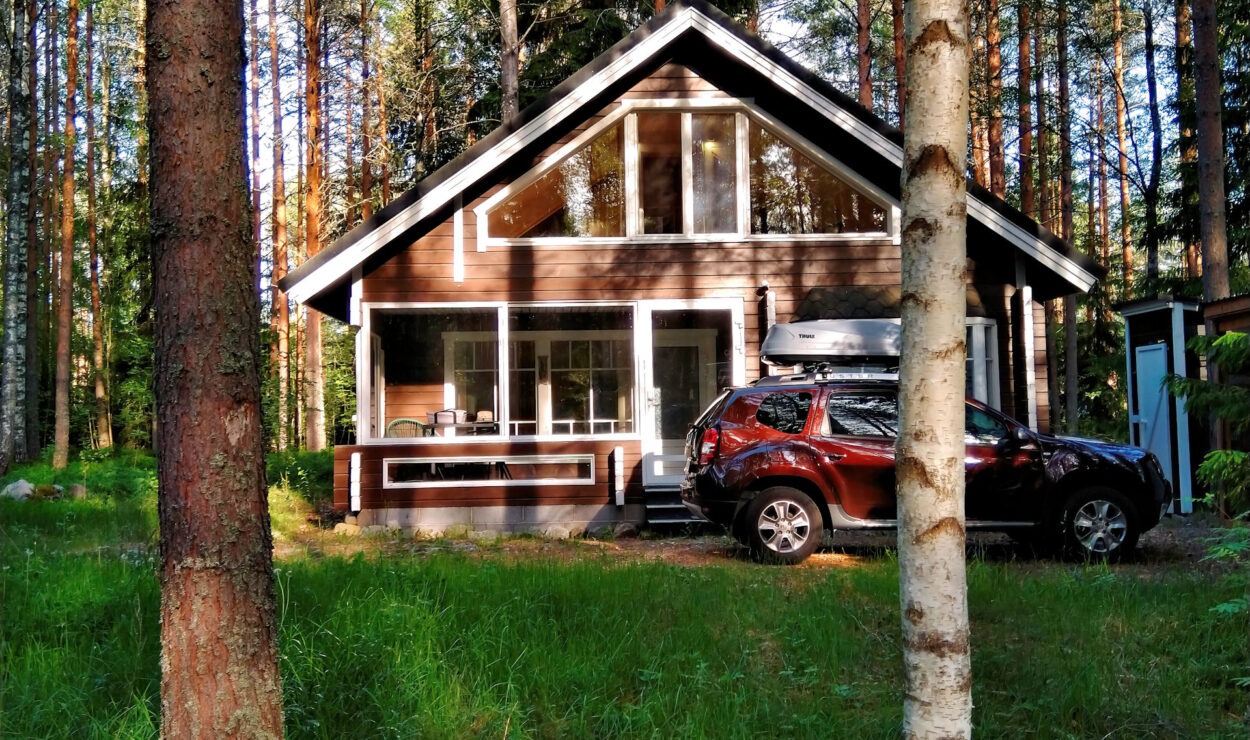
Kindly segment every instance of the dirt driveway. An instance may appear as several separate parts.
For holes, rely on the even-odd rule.
[[[310,524],[295,537],[278,539],[275,555],[279,558],[311,554],[315,556],[383,553],[419,555],[445,551],[469,553],[479,557],[576,559],[580,558],[659,562],[692,567],[738,563],[753,566],[745,550],[732,539],[709,528],[694,532],[646,532],[642,537],[601,539],[585,538],[558,540],[529,536],[507,537],[491,540],[453,539],[421,540],[398,534],[377,536],[336,535]],[[1232,563],[1203,559],[1219,524],[1209,516],[1171,517],[1143,536],[1132,560],[1112,567],[1141,574],[1177,570],[1198,570],[1214,574],[1230,570]],[[840,533],[798,568],[844,568],[889,555],[895,546],[895,533]],[[1067,567],[1071,564],[1035,555],[1001,534],[972,532],[968,536],[968,556],[992,562],[1017,562],[1021,567],[1043,569]]]

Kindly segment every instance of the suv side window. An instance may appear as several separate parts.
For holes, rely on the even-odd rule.
[[[812,402],[812,395],[806,392],[792,393],[777,392],[768,394],[761,402],[756,413],[756,418],[759,423],[787,434],[800,434],[805,427]]]
[[[827,402],[828,432],[833,435],[872,437],[897,437],[898,411],[897,395],[893,392],[877,391],[867,392],[841,393],[831,393]]]
[[[1008,428],[1003,422],[983,410],[971,405],[966,405],[966,420],[965,443],[970,444],[993,445],[1008,436]]]

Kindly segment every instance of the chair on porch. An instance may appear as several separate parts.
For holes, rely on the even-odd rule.
[[[386,426],[385,437],[419,437],[425,435],[426,425],[419,421],[409,418],[398,418],[393,420]]]

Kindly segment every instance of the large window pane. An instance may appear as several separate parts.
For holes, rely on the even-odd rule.
[[[853,189],[779,137],[752,121],[750,133],[750,192],[751,234],[800,234],[880,232],[886,229],[884,209]]]
[[[735,116],[731,114],[693,114],[692,119],[692,164],[694,233],[728,233],[737,231],[736,184],[736,137]]]
[[[518,308],[510,311],[509,332],[511,338],[510,385],[511,427],[514,434],[525,435],[607,434],[633,431],[634,385],[633,379],[632,310],[618,307],[598,308]]]
[[[618,123],[488,214],[488,230],[491,237],[512,238],[576,236],[589,237],[624,236],[624,207],[623,127]]]
[[[639,113],[637,117],[638,127],[640,177],[639,190],[642,232],[646,234],[678,234],[683,232],[682,214],[681,113],[668,111]]]
[[[372,395],[377,405],[373,410],[381,435],[391,437],[441,436],[452,433],[495,434],[499,428],[489,424],[479,428],[446,426],[457,423],[475,423],[479,416],[492,422],[498,419],[497,312],[492,309],[457,309],[417,310],[374,311],[372,322],[376,339],[373,361],[382,367],[373,376],[380,386]],[[463,409],[463,421],[455,415],[435,416],[444,409]]]

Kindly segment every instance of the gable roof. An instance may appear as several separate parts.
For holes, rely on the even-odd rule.
[[[356,270],[369,271],[450,215],[454,209],[499,180],[510,167],[529,159],[665,63],[682,63],[732,95],[751,99],[819,147],[835,154],[878,188],[898,199],[902,153],[902,133],[703,0],[678,0],[510,120],[287,275],[279,284],[292,299],[341,318],[346,318],[348,289]],[[1019,256],[1039,300],[1089,289],[1106,271],[1031,219],[971,181],[968,185],[969,253],[983,270],[1012,283]]]

